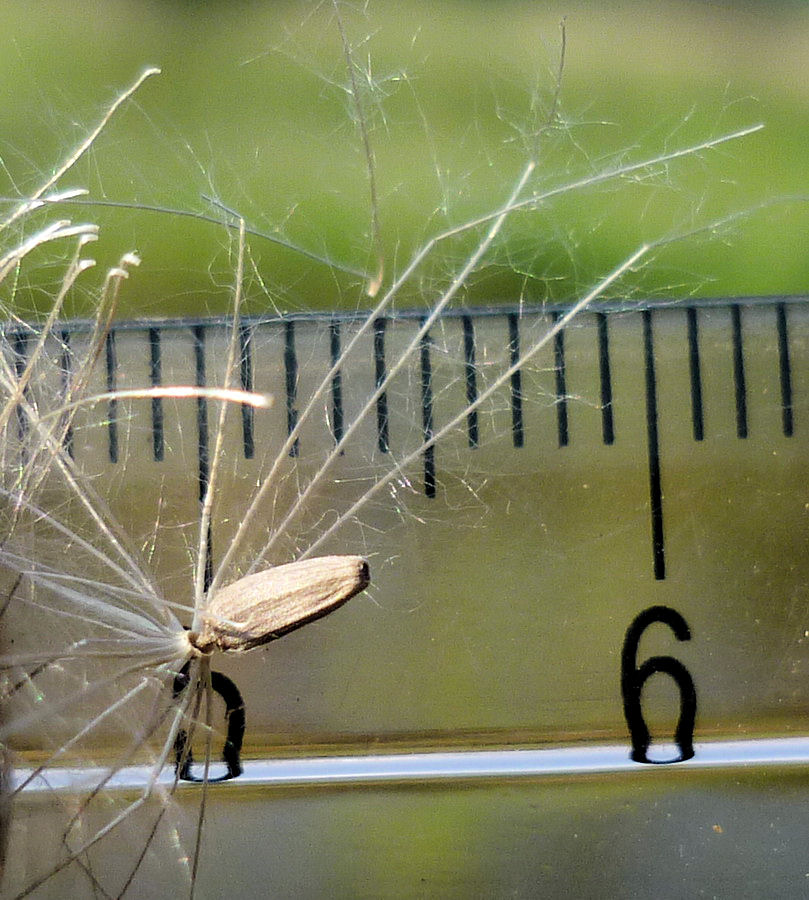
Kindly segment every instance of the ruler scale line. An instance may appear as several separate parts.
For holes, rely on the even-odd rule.
[[[60,387],[63,400],[67,401],[69,391],[72,378],[72,352],[70,344],[70,331],[63,329],[60,333],[61,348],[59,361],[60,379]],[[66,415],[63,419],[64,426],[63,445],[69,457],[74,458],[73,426],[71,421]]]
[[[117,359],[116,334],[114,330],[110,329],[106,336],[105,345],[106,371],[106,389],[108,393],[112,393],[116,390],[117,372]],[[118,424],[117,420],[118,400],[113,396],[108,402],[108,452],[110,463],[118,463]]]
[[[659,446],[657,392],[651,310],[645,308],[642,312],[645,368],[645,385],[650,497],[650,505],[654,576],[656,580],[665,580],[665,555],[661,480]]]
[[[284,356],[287,424],[288,436],[291,434],[297,423],[298,413],[296,406],[298,367],[295,346],[295,320],[288,320],[285,324],[285,341]],[[293,458],[299,456],[299,438],[296,438],[289,451],[289,456]]]
[[[779,361],[779,374],[781,393],[782,415],[782,429],[784,436],[791,437],[794,429],[791,366],[788,335],[788,328],[785,303],[779,303],[776,308]]]
[[[247,392],[252,392],[254,388],[252,349],[252,330],[244,323],[240,323],[238,331],[240,358],[240,383],[241,389]],[[255,410],[249,403],[241,404],[242,423],[243,451],[245,459],[253,459],[255,450],[254,439],[254,418]]]
[[[153,397],[151,401],[152,434],[153,456],[155,461],[163,461],[165,449],[164,444],[164,415],[162,397]],[[150,353],[150,385],[155,388],[162,386],[161,334],[158,328],[150,327],[148,333],[148,338]]]
[[[28,336],[20,330],[12,333],[12,348],[15,374],[18,381],[22,378],[26,367]],[[21,404],[17,404],[16,411],[18,437],[21,443],[24,442],[28,432],[28,424],[25,412]],[[28,390],[27,385],[23,393],[27,398]]]
[[[512,374],[511,379],[512,435],[514,447],[520,448],[524,446],[524,433],[521,386],[521,371],[518,367]],[[516,365],[520,359],[520,349],[519,318],[517,313],[509,313],[508,318],[510,367]]]
[[[434,433],[433,408],[432,373],[430,353],[431,340],[428,332],[424,332],[420,340],[421,395],[422,419],[422,429],[423,441],[426,443],[432,440]],[[424,451],[424,490],[427,497],[432,498],[436,497],[435,444],[430,442]],[[423,327],[424,320],[420,323]]]
[[[746,392],[746,380],[744,360],[742,326],[740,305],[733,303],[731,307],[733,354],[733,364],[736,410],[737,435],[741,440],[748,437],[747,397]]]
[[[339,443],[344,433],[344,417],[342,391],[342,371],[338,368],[334,374],[331,385],[332,401],[332,431],[335,444]],[[340,321],[333,317],[329,324],[331,365],[335,366],[340,358],[341,350],[341,344]]]
[[[375,377],[375,385],[377,390],[386,379],[385,344],[386,318],[381,317],[376,319],[373,324],[374,337],[373,342]],[[377,417],[377,445],[380,452],[385,453],[389,452],[389,424],[387,400],[387,391],[382,391],[377,399],[376,409]]]
[[[615,439],[614,426],[611,366],[609,347],[609,338],[608,319],[606,313],[598,312],[596,316],[598,331],[598,348],[602,427],[602,440],[605,445],[612,445]]]
[[[198,441],[197,445],[198,465],[198,497],[200,504],[204,503],[210,479],[210,467],[208,433],[207,400],[201,396],[196,398]],[[202,388],[207,387],[207,377],[205,361],[205,328],[201,325],[196,325],[192,330],[193,338],[196,386]],[[213,575],[212,557],[213,553],[212,542],[212,529],[209,523],[206,538],[206,554],[204,580],[204,587],[206,591],[211,583]]]
[[[564,328],[554,336],[554,353],[555,377],[558,444],[560,448],[567,446],[569,442],[567,396],[564,336]],[[560,317],[558,312],[553,312],[552,320],[555,324]]]
[[[698,315],[696,307],[688,307],[687,312],[687,319],[691,404],[693,437],[695,441],[702,441],[704,437],[704,420],[701,365],[699,343],[699,330]]]
[[[478,395],[477,379],[475,333],[472,317],[468,315],[463,315],[462,322],[464,341],[465,372],[466,384],[466,393],[467,405],[471,407],[476,403]],[[468,444],[471,450],[479,446],[478,411],[476,406],[467,413]]]

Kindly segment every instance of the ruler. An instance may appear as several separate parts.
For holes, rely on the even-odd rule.
[[[462,734],[587,735],[624,733],[615,659],[635,613],[660,603],[680,610],[695,634],[685,652],[700,684],[702,728],[717,734],[791,731],[806,696],[802,658],[807,494],[805,473],[807,313],[801,297],[684,303],[610,304],[580,316],[448,434],[419,454],[382,493],[360,510],[318,552],[367,552],[372,560],[372,601],[358,601],[322,626],[311,650],[306,630],[271,648],[298,689],[270,700],[251,674],[244,689],[263,697],[250,717],[254,733],[310,740],[316,735],[434,736],[455,741]],[[279,545],[273,563],[294,558],[379,478],[459,414],[551,326],[564,309],[501,309],[445,314],[385,391],[366,409],[360,428]],[[189,599],[188,560],[200,491],[209,473],[213,420],[210,401],[153,399],[102,403],[67,435],[70,451],[133,535],[146,536],[160,516],[179,524],[153,548],[158,578],[178,600]],[[245,320],[241,325],[240,386],[273,395],[275,408],[265,412],[242,406],[228,418],[221,492],[210,545],[214,563],[231,537],[250,492],[293,428],[301,408],[363,320],[357,314]],[[129,322],[110,331],[96,375],[98,393],[152,385],[221,385],[229,324],[225,320]],[[415,334],[423,319],[415,313],[379,318],[336,376],[285,461],[284,479],[270,506],[277,521],[285,513]],[[85,335],[81,327],[64,326],[61,365],[65,372]],[[354,677],[332,681],[330,667],[343,652],[350,658]],[[17,331],[8,338],[24,358],[26,337]],[[524,675],[529,660],[540,667],[531,685]],[[315,692],[304,688],[321,671]]]
[[[273,547],[270,562],[288,562],[335,526],[316,552],[366,553],[371,564],[372,587],[336,614],[255,654],[216,665],[238,686],[246,704],[245,765],[255,784],[334,784],[339,775],[272,774],[268,760],[282,756],[352,760],[352,785],[379,764],[368,750],[385,750],[389,783],[529,775],[616,771],[655,761],[730,767],[753,757],[764,768],[808,761],[800,739],[786,752],[777,739],[807,736],[809,533],[809,308],[805,297],[782,297],[678,302],[608,303],[581,314],[531,358],[526,354],[566,311],[563,307],[470,309],[442,315],[378,398],[371,399],[424,321],[419,311],[377,319],[336,374],[283,462],[281,479],[241,564],[284,517],[351,424],[362,419],[324,479]],[[209,478],[217,405],[210,401],[153,399],[107,401],[79,416],[66,440],[69,451],[149,557],[167,596],[188,601],[199,496]],[[360,314],[247,318],[240,324],[240,387],[273,395],[271,410],[231,409],[226,425],[220,487],[210,541],[212,567],[227,549],[249,499],[317,386],[365,319]],[[92,389],[97,392],[173,384],[221,385],[230,322],[218,319],[124,323],[109,332]],[[37,389],[55,394],[88,336],[82,324],[67,324],[54,337],[51,369]],[[394,469],[396,477],[343,523],[339,516]],[[5,335],[12,352],[24,360],[31,338],[12,328]],[[496,749],[560,752],[554,759],[497,755]],[[522,364],[477,408],[467,409],[522,358]],[[433,756],[429,754],[481,749],[495,755]],[[469,888],[491,885],[490,872]],[[606,746],[611,764],[597,763]]]

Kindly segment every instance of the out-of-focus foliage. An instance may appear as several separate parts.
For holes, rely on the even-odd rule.
[[[764,132],[631,185],[619,181],[598,191],[572,193],[528,220],[515,217],[485,272],[468,289],[468,302],[568,299],[622,259],[644,238],[682,232],[723,213],[751,210],[749,215],[699,239],[673,245],[660,255],[644,289],[667,294],[796,293],[809,287],[809,205],[779,199],[805,193],[809,109],[804,71],[809,52],[809,16],[803,4],[723,5],[700,3],[597,4],[455,3],[370,4],[368,8],[343,7],[376,156],[382,238],[388,277],[432,234],[502,203],[527,155],[539,146],[538,190],[761,121]],[[331,4],[74,2],[49,0],[36,4],[8,3],[0,7],[0,190],[7,198],[27,194],[86,135],[109,101],[146,65],[160,65],[164,74],[147,82],[62,184],[88,187],[92,198],[223,214],[204,197],[215,197],[261,231],[297,244],[354,270],[373,269],[365,159],[354,121],[343,52]],[[87,206],[67,213],[100,222],[99,264],[110,264],[125,250],[138,250],[145,263],[125,295],[128,315],[160,315],[225,310],[232,263],[225,229],[168,214]],[[362,279],[264,241],[253,241],[251,308],[309,308],[363,305]],[[440,252],[410,293],[413,302],[453,270],[463,246]],[[51,280],[45,265],[13,298],[21,309],[48,305]],[[543,130],[553,101],[561,15],[566,14],[567,52],[558,118]]]

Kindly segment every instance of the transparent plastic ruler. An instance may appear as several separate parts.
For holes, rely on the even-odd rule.
[[[331,527],[379,479],[416,453],[392,480],[317,547],[317,553],[366,553],[371,565],[371,588],[332,616],[247,656],[215,664],[240,690],[245,702],[244,786],[423,782],[632,771],[644,762],[688,760],[676,768],[809,764],[809,552],[809,300],[788,298],[605,304],[581,314],[529,359],[526,354],[565,311],[561,307],[452,311],[436,322],[381,395],[367,404],[419,329],[421,313],[391,315],[376,320],[337,372],[290,452],[254,540],[259,548],[271,524],[282,521],[331,450],[364,409],[361,424],[277,544],[272,562],[289,561]],[[200,496],[208,479],[218,405],[209,400],[150,399],[107,401],[78,417],[66,439],[69,451],[146,554],[166,595],[187,603]],[[213,567],[226,551],[252,492],[277,455],[308,399],[365,319],[359,314],[248,318],[240,324],[239,386],[273,395],[272,409],[234,408],[227,418],[221,475],[209,546]],[[227,320],[154,321],[116,325],[107,335],[92,391],[173,384],[222,385],[230,324]],[[52,351],[54,392],[88,336],[82,326],[64,325]],[[22,360],[31,342],[21,329],[9,329],[5,339]],[[497,379],[527,357],[483,403],[469,410]]]
[[[317,551],[368,553],[372,564],[371,600],[356,600],[332,618],[270,647],[260,671],[238,676],[249,702],[249,730],[265,737],[307,742],[323,735],[462,742],[465,735],[534,739],[625,734],[618,666],[624,634],[637,613],[650,606],[669,605],[687,620],[693,638],[676,649],[699,688],[701,732],[722,735],[800,730],[809,684],[804,676],[806,555],[809,500],[806,451],[809,312],[800,298],[604,306],[581,315],[445,437],[436,441]],[[290,560],[374,482],[471,403],[548,329],[562,310],[507,308],[446,314],[384,392],[367,410],[360,428],[278,548],[276,562]],[[211,401],[153,399],[102,403],[68,434],[69,449],[130,533],[144,537],[171,520],[152,548],[158,579],[178,601],[189,599],[188,559],[201,489],[210,471],[214,415]],[[274,396],[269,412],[241,406],[229,415],[211,549],[214,562],[223,553],[251,489],[278,452],[302,407],[364,319],[359,315],[247,319],[241,324],[240,386]],[[226,320],[131,323],[110,330],[95,374],[95,392],[174,384],[221,385],[228,335]],[[338,373],[287,458],[272,514],[281,518],[420,327],[416,314],[378,319]],[[62,366],[86,337],[81,328],[64,327]],[[284,689],[263,684],[277,668],[283,671]],[[27,339],[17,331],[8,337],[24,358]],[[672,651],[674,636],[663,629],[658,643]]]

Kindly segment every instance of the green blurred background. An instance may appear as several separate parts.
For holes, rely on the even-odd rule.
[[[532,187],[539,191],[760,122],[765,131],[694,158],[558,198],[534,212],[516,214],[460,300],[467,303],[570,300],[645,241],[678,234],[728,214],[745,213],[731,223],[668,245],[626,290],[665,296],[800,293],[809,285],[807,178],[809,15],[806,4],[456,2],[341,6],[376,156],[382,241],[388,282],[430,235],[494,208],[508,195],[539,134],[540,162]],[[365,160],[353,112],[340,37],[332,4],[43,0],[35,4],[13,1],[0,5],[0,193],[9,199],[31,193],[88,133],[112,100],[149,64],[162,68],[118,114],[60,186],[89,188],[91,198],[175,208],[222,217],[206,195],[241,213],[251,227],[335,261],[322,264],[267,240],[251,238],[247,296],[249,312],[368,306],[359,272],[374,269]],[[224,227],[166,213],[89,206],[59,213],[101,224],[101,241],[91,249],[101,265],[112,265],[124,251],[137,250],[144,263],[122,293],[123,316],[163,316],[228,310],[234,248]],[[32,256],[17,282],[3,284],[3,301],[24,313],[47,307],[63,266],[50,252]],[[398,299],[401,306],[431,302],[481,233],[441,245]],[[563,15],[567,31],[567,54],[557,122],[543,129],[552,105]],[[97,271],[71,299],[69,313],[88,314],[100,279]],[[51,210],[26,223],[27,232],[53,214]],[[5,249],[21,235],[11,230],[2,237]]]

